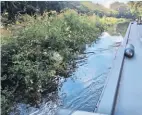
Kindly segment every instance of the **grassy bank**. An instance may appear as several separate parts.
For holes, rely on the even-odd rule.
[[[58,14],[54,11],[49,18],[47,12],[42,16],[37,16],[36,19],[27,15],[21,17],[22,22],[18,21],[14,26],[9,26],[10,35],[6,35],[2,36],[2,53],[1,51],[2,60],[1,64],[2,64],[1,74],[2,84],[2,111],[4,115],[9,111],[11,106],[13,106],[14,102],[21,102],[28,103],[34,105],[38,105],[41,101],[41,97],[43,93],[55,91],[57,88],[58,80],[58,76],[62,76],[67,77],[70,75],[71,71],[75,66],[74,60],[84,49],[84,45],[92,42],[92,41],[96,40],[103,30],[110,26],[124,20],[122,19],[108,18],[106,17],[100,18],[94,15],[95,16],[80,15],[76,12],[72,10],[68,10]]]

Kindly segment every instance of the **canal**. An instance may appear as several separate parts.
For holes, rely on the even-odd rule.
[[[28,105],[22,104],[18,104],[17,106],[17,110],[20,114],[21,115],[54,115],[57,110],[62,108],[67,109],[69,109],[73,111],[76,110],[81,110],[86,111],[93,112],[101,94],[107,77],[109,77],[108,75],[111,70],[114,58],[120,45],[123,40],[124,35],[126,30],[128,26],[128,22],[124,24],[120,24],[116,25],[108,30],[108,31],[103,32],[97,41],[93,42],[92,44],[86,45],[86,49],[83,54],[80,55],[76,61],[77,65],[77,67],[70,77],[66,78],[67,79],[61,78],[60,81],[58,88],[58,91],[57,91],[47,95],[48,99],[47,100],[45,95],[45,101],[41,104],[40,108],[29,107],[27,108]],[[11,115],[15,114],[11,113]]]

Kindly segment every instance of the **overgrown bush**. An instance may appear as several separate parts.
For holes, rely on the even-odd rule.
[[[105,23],[103,24],[101,19],[96,16],[89,17],[85,15],[80,15],[76,12],[72,10],[67,10],[62,13],[57,15],[56,13],[49,17],[45,12],[44,16],[37,16],[37,18],[31,17],[26,16],[24,19],[26,26],[19,30],[15,30],[17,34],[13,34],[9,39],[3,38],[2,43],[2,50],[1,54],[2,60],[1,64],[2,66],[1,70],[2,88],[2,113],[7,114],[11,106],[13,106],[14,102],[21,102],[28,103],[34,105],[38,105],[41,101],[41,97],[42,93],[55,91],[57,89],[58,81],[58,77],[61,76],[68,77],[71,71],[74,66],[74,58],[83,51],[83,47],[86,43],[90,43],[96,39],[104,29]],[[17,25],[14,26],[17,27]]]

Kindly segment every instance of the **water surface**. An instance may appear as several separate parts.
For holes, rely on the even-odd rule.
[[[72,110],[72,111],[77,110],[81,110],[86,111],[93,112],[102,92],[105,82],[106,78],[109,77],[109,72],[111,71],[112,65],[116,55],[116,53],[120,45],[123,40],[123,34],[119,34],[123,31],[118,28],[117,29],[115,28],[115,34],[113,34],[109,32],[103,32],[102,34],[97,41],[94,42],[90,45],[86,45],[86,49],[83,54],[82,53],[76,61],[77,63],[77,67],[70,77],[65,79],[61,79],[61,81],[58,87],[58,91],[54,94],[51,94],[52,99],[48,99],[48,102],[41,104],[40,108],[29,107],[27,110],[27,105],[23,104],[19,104],[16,108],[20,111],[20,115],[54,115],[58,108],[59,109],[63,109],[61,108]],[[123,24],[117,26],[122,28]],[[124,26],[126,26],[125,29],[128,25],[128,24]]]

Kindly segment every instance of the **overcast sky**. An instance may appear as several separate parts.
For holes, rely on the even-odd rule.
[[[121,2],[125,2],[125,3],[129,1],[141,1],[139,0],[91,0],[95,3],[99,3],[102,4],[106,7],[110,7],[108,6],[113,2],[117,1]]]

